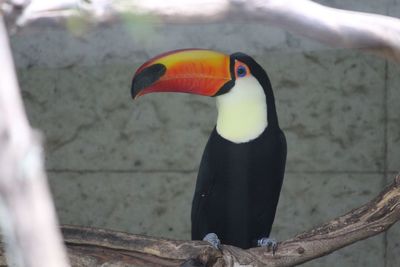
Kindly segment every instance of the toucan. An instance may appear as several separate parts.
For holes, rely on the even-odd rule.
[[[218,114],[215,127],[211,133],[201,160],[192,204],[191,219],[193,240],[207,240],[217,248],[222,243],[246,249],[257,246],[269,246],[276,247],[276,241],[269,237],[274,219],[284,176],[287,150],[285,135],[279,126],[274,97],[269,77],[262,67],[252,57],[240,52],[229,55],[215,51],[203,49],[183,49],[164,53],[149,60],[138,68],[133,78],[131,89],[131,94],[134,99],[149,93],[160,92],[180,92],[215,97]]]

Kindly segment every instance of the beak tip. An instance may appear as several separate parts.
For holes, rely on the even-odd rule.
[[[135,99],[139,97],[139,96],[143,94],[143,90],[151,86],[163,76],[166,72],[166,67],[162,64],[158,63],[145,68],[138,73],[133,77],[131,88],[131,95],[133,99]]]
[[[132,99],[136,100],[134,99],[136,99],[138,95],[138,91],[135,90],[135,79],[133,79],[131,87],[131,95]]]

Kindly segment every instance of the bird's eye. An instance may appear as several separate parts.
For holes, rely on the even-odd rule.
[[[246,74],[246,68],[243,66],[239,66],[237,69],[237,75],[238,77],[242,77],[246,76],[247,72]]]

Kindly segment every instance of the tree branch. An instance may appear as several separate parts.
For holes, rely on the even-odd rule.
[[[8,262],[11,266],[47,267],[61,267],[68,266],[66,254],[63,248],[60,234],[57,228],[57,222],[54,209],[48,188],[42,160],[42,149],[39,135],[31,129],[27,120],[22,103],[6,31],[1,13],[0,14],[0,57],[1,67],[0,90],[0,214],[2,230],[7,244]],[[5,263],[3,250],[0,250],[3,256],[3,263]]]
[[[321,5],[309,0],[226,0],[214,1],[204,0],[182,1],[158,1],[152,0],[144,1],[78,0],[60,0],[46,1],[34,0],[30,1],[24,0],[8,0],[18,2],[27,2],[25,8],[21,8],[21,4],[17,5],[19,12],[6,12],[13,15],[18,27],[30,22],[45,18],[55,20],[80,13],[87,18],[91,17],[92,23],[99,23],[119,19],[121,14],[129,14],[133,16],[142,16],[164,23],[175,23],[184,24],[220,22],[258,22],[276,26],[334,47],[368,50],[392,60],[400,61],[400,19],[381,15],[337,9]]]
[[[199,264],[206,266],[235,266],[239,265],[253,266],[282,267],[297,265],[325,255],[358,241],[374,236],[387,230],[400,219],[400,175],[398,175],[393,183],[385,189],[375,198],[366,204],[320,226],[298,235],[293,238],[279,243],[275,254],[265,248],[254,248],[246,250],[230,246],[223,245],[221,251],[215,249],[205,242],[201,241],[180,241],[136,235],[102,229],[88,228],[73,226],[63,226],[62,230],[72,265],[77,267],[98,266],[105,264],[111,264],[116,267],[121,266],[195,266]]]

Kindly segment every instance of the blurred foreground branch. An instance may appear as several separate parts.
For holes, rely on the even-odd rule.
[[[116,267],[129,266],[227,266],[269,266],[273,267],[294,266],[328,254],[343,247],[383,232],[389,229],[396,221],[400,220],[400,175],[398,175],[393,183],[385,189],[374,199],[360,207],[327,223],[278,244],[278,249],[274,255],[265,248],[255,248],[244,250],[235,247],[223,245],[221,251],[215,249],[205,242],[201,241],[176,241],[117,232],[102,229],[86,228],[71,226],[64,226],[62,230],[72,265],[77,267],[112,266]]]
[[[276,26],[334,47],[357,49],[365,49],[393,60],[400,61],[400,19],[381,15],[337,9],[321,5],[308,0],[227,0],[211,1],[207,0],[175,1],[148,0],[144,1],[104,0],[54,0],[50,1],[32,0],[9,0],[3,8],[4,12],[13,20],[15,25],[21,27],[31,22],[46,18],[57,20],[61,18],[79,14],[91,19],[93,23],[109,22],[118,19],[121,14],[130,14],[134,16],[142,16],[155,19],[162,23],[179,23],[183,24],[223,22],[258,22]],[[13,1],[19,3],[12,5]]]
[[[43,165],[41,142],[39,136],[30,127],[25,114],[21,99],[6,31],[2,17],[0,13],[0,60],[1,64],[0,81],[0,221],[5,239],[8,262],[9,266],[50,267],[61,267],[68,266],[67,258],[62,245],[61,236],[57,229],[57,224],[54,210],[48,187]],[[3,264],[5,264],[4,255],[4,250],[0,251],[3,257]]]

